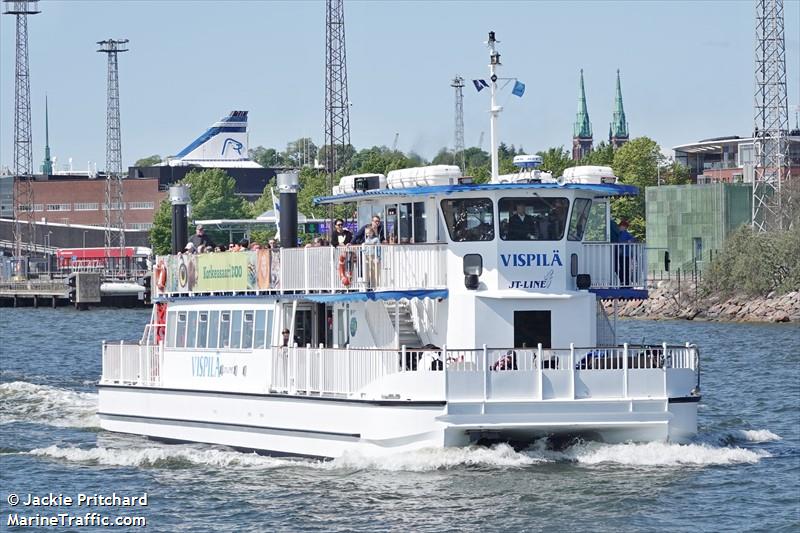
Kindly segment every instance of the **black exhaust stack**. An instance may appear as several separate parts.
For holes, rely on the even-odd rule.
[[[173,255],[183,251],[188,241],[187,232],[187,209],[190,201],[188,189],[187,185],[170,186],[169,193],[170,201],[172,205],[172,232],[171,251]]]
[[[277,173],[277,182],[279,193],[279,200],[280,242],[282,247],[287,248],[297,247],[298,227],[297,194],[299,187],[299,181],[297,172]]]

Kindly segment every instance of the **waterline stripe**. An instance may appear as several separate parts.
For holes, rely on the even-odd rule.
[[[359,433],[347,433],[291,428],[285,428],[266,426],[262,426],[246,424],[207,421],[135,415],[132,415],[98,412],[98,416],[109,418],[118,418],[131,420],[154,421],[183,424],[206,426],[222,426],[236,428],[253,429],[267,431],[276,431],[294,433],[302,433],[358,439],[362,438]]]

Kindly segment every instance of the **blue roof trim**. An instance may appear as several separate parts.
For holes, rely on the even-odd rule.
[[[315,205],[368,198],[387,196],[419,196],[437,194],[449,194],[457,192],[471,192],[501,190],[535,190],[539,189],[568,190],[582,190],[597,193],[601,196],[633,196],[639,193],[637,186],[620,184],[573,184],[559,185],[555,183],[488,183],[486,184],[466,184],[417,187],[402,189],[382,189],[332,196],[318,197],[313,200]]]
[[[601,289],[589,289],[589,291],[595,294],[602,299],[622,299],[627,300],[644,299],[648,299],[648,290],[646,289],[623,288],[615,289]]]

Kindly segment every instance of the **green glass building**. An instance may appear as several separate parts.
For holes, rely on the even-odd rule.
[[[670,271],[680,271],[702,270],[721,247],[728,235],[743,224],[749,224],[751,220],[752,198],[752,188],[749,184],[721,183],[700,185],[680,185],[649,187],[645,190],[646,208],[648,271],[658,273],[664,269],[664,252],[669,250],[670,262]]]

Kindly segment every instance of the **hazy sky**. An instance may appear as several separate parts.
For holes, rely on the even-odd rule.
[[[503,64],[500,76],[517,77],[528,85],[523,99],[501,94],[500,139],[533,152],[553,146],[570,147],[577,104],[578,72],[583,67],[595,142],[606,138],[613,109],[615,70],[621,69],[624,102],[632,136],[649,135],[665,148],[703,138],[730,134],[747,135],[752,131],[754,1],[665,2],[649,1],[608,2],[346,1],[345,10],[352,143],[358,148],[391,144],[399,132],[398,148],[431,158],[443,146],[453,146],[454,96],[449,81],[458,73],[468,80],[487,77],[488,51],[483,43],[489,30],[496,31]],[[174,155],[216,120],[234,109],[250,110],[250,144],[284,149],[287,142],[305,135],[322,145],[324,117],[325,2],[321,1],[198,1],[194,0],[62,1],[40,1],[41,13],[29,18],[34,164],[37,171],[43,157],[45,92],[50,101],[50,146],[60,165],[72,157],[76,168],[85,169],[88,160],[105,167],[106,56],[96,52],[96,40],[129,38],[130,51],[120,55],[120,79],[123,162],[126,166],[149,154]],[[14,90],[14,17],[3,15],[0,28],[0,165],[12,165]],[[800,87],[800,0],[784,1],[790,120],[793,126]],[[488,91],[478,94],[470,84],[463,91],[466,146],[476,145],[482,131],[487,132],[483,147],[488,148]]]

